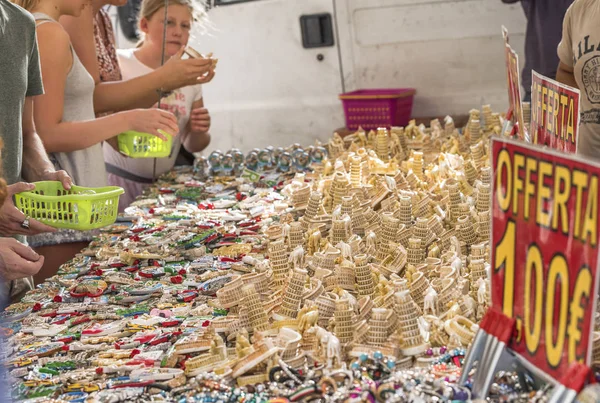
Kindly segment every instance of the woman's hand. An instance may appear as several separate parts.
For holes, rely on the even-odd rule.
[[[158,131],[161,130],[171,135],[176,136],[179,130],[177,118],[170,112],[154,108],[149,109],[138,109],[126,112],[130,129],[139,132],[152,134],[164,140],[168,139]]]
[[[182,59],[185,48],[183,47],[174,55],[161,67],[156,71],[161,74],[162,90],[167,91],[172,91],[176,89],[192,85],[200,84],[208,82],[214,77],[214,68],[211,59],[194,58],[186,59]]]
[[[4,281],[8,281],[28,277],[37,274],[42,267],[44,262],[44,257],[38,254],[29,247],[12,238],[0,238],[0,275]]]
[[[206,108],[202,107],[191,110],[189,123],[190,125],[190,131],[193,133],[205,133],[209,131],[211,122],[210,114]]]
[[[70,190],[73,183],[72,179],[66,171],[62,170],[57,171],[53,170],[45,170],[42,176],[41,180],[54,181],[60,181],[66,190]]]
[[[8,186],[8,196],[4,204],[0,209],[0,235],[5,236],[22,235],[31,236],[47,232],[56,232],[56,229],[33,219],[28,219],[28,225],[23,225],[27,218],[21,211],[16,208],[13,202],[13,196],[17,193],[35,190],[35,185],[21,182]]]

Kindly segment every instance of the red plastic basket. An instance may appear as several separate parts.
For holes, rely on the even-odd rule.
[[[404,88],[400,89],[364,89],[342,94],[338,96],[342,100],[346,121],[346,125],[349,130],[355,130],[361,127],[366,130],[376,129],[380,127],[402,126],[406,126],[410,120],[413,104],[414,96],[417,90],[410,88]]]

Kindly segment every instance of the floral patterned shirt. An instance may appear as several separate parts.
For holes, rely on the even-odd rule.
[[[117,55],[116,50],[114,34],[112,23],[108,14],[104,9],[100,9],[94,20],[94,34],[97,58],[101,82],[121,81],[122,77]]]

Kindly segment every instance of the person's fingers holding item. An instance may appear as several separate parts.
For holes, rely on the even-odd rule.
[[[172,57],[172,58],[181,59],[183,56],[185,52],[185,48],[183,45]]]
[[[14,265],[14,269],[18,274],[16,278],[22,278],[32,276],[36,274],[40,271],[43,266],[45,260],[42,255],[37,261],[32,261],[22,258],[16,254]]]
[[[210,69],[212,65],[212,61],[210,59],[204,58],[196,58],[192,59],[189,59],[185,61],[187,62],[196,69],[205,71],[206,72]]]
[[[190,79],[195,79],[199,77],[205,76],[210,73],[211,67],[212,65],[209,59],[189,59],[184,61],[189,63],[187,71]]]
[[[39,221],[33,219],[29,219],[29,229],[26,234],[27,235],[35,235],[43,233],[48,233],[55,232],[58,230],[55,228],[42,223]]]
[[[170,120],[166,119],[162,119],[160,122],[161,128],[163,130],[169,134],[173,136],[177,135],[179,131],[179,127],[175,121],[175,123]]]
[[[44,263],[44,257],[37,254],[27,246],[20,243],[14,239],[10,238],[0,238],[0,273],[5,280],[12,280],[27,277],[36,274],[40,270]]]
[[[200,76],[197,80],[197,83],[200,84],[205,84],[211,82],[214,77],[216,73],[214,70],[210,70],[209,73],[204,76]]]
[[[23,235],[28,235],[28,224],[26,220],[26,216],[14,206],[12,199],[8,199],[0,209],[0,235],[4,236]]]
[[[10,248],[21,257],[30,261],[35,261],[39,260],[41,256],[30,247],[14,239],[11,238],[6,240],[7,243]]]
[[[67,172],[63,170],[58,170],[60,171],[56,171],[56,177],[58,181],[60,181],[63,186],[65,190],[70,190],[73,184],[73,180]]]
[[[163,123],[159,123],[156,129],[152,130],[150,133],[158,137],[164,141],[167,141],[168,139],[166,135],[163,133],[170,133],[172,130],[169,125]]]
[[[177,117],[172,113],[168,111],[163,110],[159,110],[162,116],[163,120],[165,120],[166,119],[173,128],[176,131],[180,130],[179,129]],[[177,133],[172,133],[175,134]]]
[[[9,197],[11,197],[16,194],[24,192],[31,191],[35,189],[35,185],[31,183],[22,182],[18,182],[7,187]]]

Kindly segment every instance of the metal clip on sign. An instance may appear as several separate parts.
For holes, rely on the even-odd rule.
[[[475,362],[479,362],[477,366],[478,370],[474,376],[472,390],[473,398],[484,399],[487,397],[497,366],[501,356],[512,337],[515,329],[515,319],[510,318],[491,307],[483,318],[480,328],[468,353],[463,366],[463,372],[460,379],[462,385],[465,383],[469,373]]]
[[[587,379],[589,378],[591,372],[590,368],[585,365],[578,363],[572,363],[567,372],[559,381],[548,401],[548,403],[565,403],[574,402],[578,394],[582,391]]]

